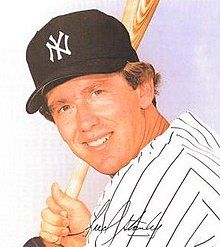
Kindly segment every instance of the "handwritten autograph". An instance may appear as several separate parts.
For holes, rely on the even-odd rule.
[[[122,222],[129,210],[132,201],[127,201],[118,211],[115,215],[113,215],[109,223],[106,225],[106,214],[108,211],[112,200],[108,200],[99,211],[98,213],[94,214],[94,218],[95,217],[88,227],[84,232],[86,232],[86,237],[92,231],[97,231],[101,233],[106,231],[112,229],[109,239],[102,245],[109,243],[109,247],[117,235],[123,231],[130,237],[130,241],[132,237],[145,237],[152,238],[156,235],[157,231],[161,228],[162,224],[157,224],[160,218],[161,212],[158,213],[154,216],[147,222],[142,219],[147,210],[144,210],[141,212],[139,217],[135,218],[135,216],[131,215],[128,220],[124,220],[126,223]],[[97,221],[103,217],[101,224]],[[76,233],[71,235],[77,235]]]

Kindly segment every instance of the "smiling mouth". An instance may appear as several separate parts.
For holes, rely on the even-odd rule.
[[[103,144],[110,139],[110,137],[112,133],[107,134],[109,135],[104,136],[104,137],[91,142],[87,142],[87,145],[91,147],[95,147],[99,146]]]

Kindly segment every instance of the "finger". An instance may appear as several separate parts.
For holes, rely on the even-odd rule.
[[[41,231],[39,234],[41,238],[47,242],[52,243],[60,242],[61,241],[61,237],[59,237],[50,233]]]
[[[70,247],[71,245],[71,247],[75,246],[79,247],[79,246],[83,247],[81,246],[85,246],[86,240],[86,238],[81,236],[68,236],[61,239],[61,246]]]
[[[67,210],[67,211],[72,209],[73,201],[73,199],[71,198],[59,189],[59,187],[57,183],[53,183],[52,186],[51,191],[52,197],[55,203],[59,205],[62,208],[66,210]]]
[[[56,247],[60,246],[58,242],[54,243],[50,243],[47,241],[43,241],[44,245],[44,246],[49,247]]]
[[[64,217],[67,217],[68,213],[61,207],[55,202],[52,196],[51,196],[47,198],[46,203],[48,207],[53,213],[61,215]]]
[[[42,232],[46,232],[57,236],[59,237],[63,236],[67,236],[69,233],[69,229],[64,227],[62,227],[54,226],[48,223],[49,222],[42,221],[41,224],[41,230]]]
[[[69,223],[68,219],[57,214],[54,214],[49,208],[45,208],[41,213],[41,218],[42,216],[43,221],[47,222],[52,225],[62,227],[66,227],[70,224]]]

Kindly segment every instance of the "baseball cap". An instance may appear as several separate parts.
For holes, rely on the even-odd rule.
[[[34,81],[36,88],[29,98],[26,105],[26,111],[31,114],[39,110],[43,102],[43,97],[42,92],[47,92],[54,87],[71,79],[80,76],[97,73],[112,73],[120,70],[125,66],[128,61],[132,62],[139,61],[137,54],[131,45],[129,34],[123,24],[115,18],[104,13],[98,10],[87,10],[83,11],[75,12],[56,17],[51,20],[42,28],[38,31],[30,42],[27,48],[26,57],[30,72]]]

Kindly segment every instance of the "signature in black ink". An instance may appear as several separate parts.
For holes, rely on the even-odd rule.
[[[145,210],[139,214],[141,215],[137,218],[135,218],[133,214],[128,220],[122,223],[123,220],[127,214],[130,207],[131,203],[130,201],[126,202],[112,218],[108,224],[105,223],[106,214],[109,208],[111,202],[109,199],[95,216],[95,219],[92,221],[87,229],[88,230],[87,235],[92,231],[105,232],[110,229],[112,228],[112,230],[110,238],[104,243],[102,244],[107,244],[108,242],[110,246],[112,242],[113,242],[116,236],[123,231],[128,233],[126,234],[131,237],[129,238],[136,237],[146,237],[153,238],[159,229],[162,225],[162,224],[157,225],[157,221],[159,220],[159,216],[163,213],[161,212],[160,212],[154,216],[147,222],[142,219],[144,215],[147,211]],[[102,215],[103,218],[102,223],[97,223],[98,219],[100,219]]]

